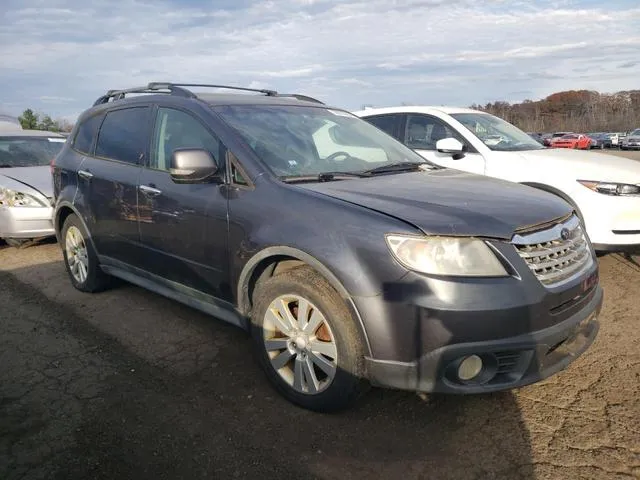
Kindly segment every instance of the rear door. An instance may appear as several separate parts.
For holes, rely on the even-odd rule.
[[[142,249],[141,261],[144,269],[161,277],[196,289],[219,298],[228,298],[228,289],[223,287],[228,283],[227,204],[226,188],[222,180],[199,184],[175,184],[169,173],[171,153],[178,148],[196,148],[208,150],[216,160],[222,173],[225,148],[204,121],[190,112],[176,108],[160,106],[156,111],[152,139],[151,154],[139,177],[138,197],[139,227]]]
[[[139,240],[137,206],[137,186],[142,163],[147,155],[150,127],[150,107],[146,105],[109,110],[100,126],[93,155],[85,157],[78,170],[79,190],[84,197],[83,201],[88,207],[88,225],[99,255],[104,256],[133,265],[137,263],[139,256]]]
[[[430,161],[441,166],[483,175],[485,174],[485,159],[465,138],[443,120],[431,115],[415,113],[407,115],[402,142]],[[445,138],[455,138],[465,146],[466,150],[463,158],[454,159],[451,154],[438,152],[436,148],[437,141]]]

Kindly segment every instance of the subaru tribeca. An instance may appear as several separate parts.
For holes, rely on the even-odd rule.
[[[193,92],[204,85],[153,83],[144,87],[108,92],[81,115],[66,145],[54,161],[55,228],[72,285],[84,292],[104,290],[115,276],[191,306],[250,331],[258,361],[275,387],[289,400],[308,409],[328,411],[348,406],[372,385],[415,391],[466,394],[511,389],[536,382],[563,369],[589,347],[598,332],[598,315],[603,299],[593,247],[569,204],[553,195],[526,186],[435,166],[368,122],[309,97],[266,90],[230,94]]]

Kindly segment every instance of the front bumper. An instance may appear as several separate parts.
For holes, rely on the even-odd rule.
[[[471,342],[444,346],[422,356],[414,362],[381,361],[370,358],[366,360],[369,380],[374,385],[398,389],[424,392],[458,394],[473,394],[512,389],[540,381],[564,369],[589,348],[595,339],[599,328],[598,316],[602,306],[603,290],[597,285],[592,291],[588,302],[576,313],[556,325],[530,333],[498,340]],[[474,381],[461,381],[457,376],[457,368],[461,360],[470,355],[478,355],[483,361],[483,370]],[[490,318],[494,312],[485,312]]]
[[[32,208],[28,207],[0,207],[0,238],[41,238],[55,235],[52,219],[53,208],[49,207]]]

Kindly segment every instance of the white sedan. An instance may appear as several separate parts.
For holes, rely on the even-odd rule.
[[[545,148],[520,129],[498,117],[472,109],[446,107],[402,106],[385,108],[369,108],[355,113],[401,141],[431,162],[442,166],[521,183],[555,194],[572,204],[584,222],[588,234],[597,251],[640,251],[640,162],[607,154],[576,150]]]

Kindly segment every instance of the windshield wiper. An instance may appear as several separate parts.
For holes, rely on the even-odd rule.
[[[319,182],[357,178],[365,178],[370,176],[370,174],[361,172],[350,172],[335,171],[331,172],[323,172],[316,174],[311,174],[295,176],[283,176],[279,178],[288,183],[303,182]]]
[[[408,171],[412,171],[420,169],[426,165],[428,165],[431,170],[435,167],[430,162],[424,161],[426,162],[401,162],[385,165],[368,170],[361,173],[368,175],[373,175],[381,173],[396,172]]]

